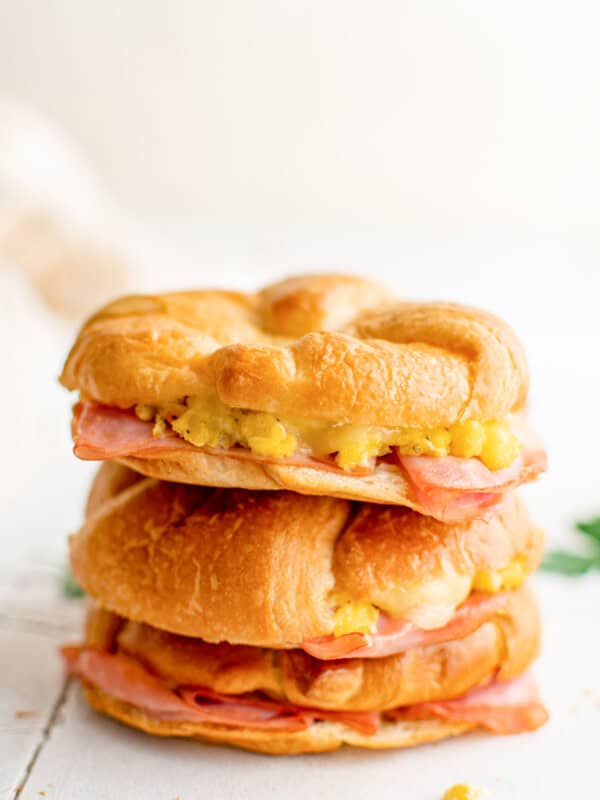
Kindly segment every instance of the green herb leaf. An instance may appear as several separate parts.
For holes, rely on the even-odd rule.
[[[587,521],[575,523],[577,530],[592,538],[600,546],[600,516]]]
[[[589,543],[590,555],[583,555],[563,550],[550,551],[543,560],[540,568],[546,571],[572,576],[582,575],[593,569],[600,569],[600,517],[596,517],[589,520],[581,522],[575,524],[576,529],[591,539]]]
[[[66,568],[62,578],[62,590],[64,595],[69,598],[80,598],[86,594],[75,580],[69,568]]]
[[[541,569],[545,571],[571,576],[583,575],[592,569],[600,569],[600,555],[588,557],[567,551],[561,550],[555,550],[548,553],[541,564]]]

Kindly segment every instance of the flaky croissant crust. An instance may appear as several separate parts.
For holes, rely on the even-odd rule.
[[[351,600],[375,601],[395,586],[416,587],[433,579],[504,567],[515,556],[522,556],[526,573],[533,570],[541,558],[542,534],[533,526],[523,503],[513,494],[487,519],[448,526],[404,508],[352,503],[339,499],[282,492],[255,492],[186,486],[145,479],[114,463],[102,465],[90,496],[87,521],[70,542],[72,569],[77,580],[102,606],[130,619],[169,631],[210,641],[291,648],[310,638],[332,633],[336,592]]]
[[[449,303],[391,303],[388,289],[353,276],[315,275],[288,279],[252,294],[211,290],[123,298],[106,306],[85,323],[68,357],[60,380],[66,387],[105,404],[126,408],[139,404],[160,405],[215,389],[220,399],[229,406],[330,422],[425,428],[443,427],[467,418],[492,419],[523,408],[527,392],[528,376],[524,353],[512,330],[503,321],[485,312]]]

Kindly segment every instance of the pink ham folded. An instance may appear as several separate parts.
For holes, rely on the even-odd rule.
[[[544,450],[536,444],[525,448],[509,468],[494,471],[488,468],[477,458],[460,458],[453,456],[433,457],[396,455],[412,487],[414,496],[424,513],[447,522],[463,521],[467,509],[485,510],[498,503],[506,492],[534,478],[546,469],[546,455]]]
[[[424,703],[387,712],[386,716],[395,720],[409,720],[440,719],[458,722],[468,722],[498,734],[512,734],[533,730],[544,725],[548,718],[548,713],[540,700],[536,684],[531,676],[526,674],[508,681],[495,681],[485,686],[471,691],[461,697],[450,700]]]
[[[363,734],[371,735],[377,732],[379,725],[379,712],[351,712],[309,709],[293,706],[289,706],[251,696],[239,696],[235,697],[219,694],[204,688],[198,689],[180,689],[180,694],[185,701],[191,704],[193,708],[204,707],[206,702],[220,702],[229,708],[239,705],[241,710],[240,717],[245,714],[252,723],[257,710],[263,709],[266,715],[278,714],[282,723],[287,718],[299,717],[309,725],[317,719],[335,721],[345,724]],[[256,727],[253,723],[247,727]]]
[[[384,614],[380,614],[376,633],[351,633],[337,637],[331,636],[321,637],[306,641],[301,645],[302,649],[314,657],[323,660],[329,660],[351,658],[378,658],[397,654],[416,647],[422,647],[462,638],[478,628],[503,608],[506,602],[506,593],[501,592],[494,594],[474,592],[468,598],[456,611],[452,619],[444,627],[428,630],[421,629],[409,621],[394,619]]]
[[[206,688],[193,688],[181,687],[173,691],[134,658],[121,653],[110,653],[102,649],[82,647],[63,647],[62,652],[71,674],[80,676],[111,697],[134,706],[159,719],[177,722],[208,723],[259,730],[292,732],[307,729],[315,720],[327,720],[340,722],[366,735],[373,735],[378,729],[380,715],[376,712],[338,712],[287,705],[252,695],[229,696],[220,694]]]
[[[193,450],[195,447],[170,431],[160,436],[154,436],[152,432],[153,424],[139,419],[131,410],[125,410],[103,405],[90,401],[77,403],[74,409],[72,427],[75,455],[83,460],[105,460],[133,455],[141,457],[159,457],[167,451],[176,450]]]

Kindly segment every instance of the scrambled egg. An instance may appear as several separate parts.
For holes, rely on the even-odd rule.
[[[473,589],[492,593],[519,588],[524,583],[526,576],[526,562],[524,556],[517,556],[509,562],[507,566],[501,569],[495,570],[480,570],[476,572],[473,582]]]
[[[410,428],[402,429],[350,424],[333,425],[300,418],[281,419],[271,414],[227,407],[213,394],[188,398],[183,402],[157,408],[145,405],[136,405],[136,413],[141,420],[154,420],[154,435],[159,435],[166,430],[167,424],[184,439],[199,447],[230,447],[236,444],[249,449],[260,456],[283,457],[297,453],[319,457],[336,453],[337,464],[344,470],[367,465],[371,458],[388,454],[393,446],[403,455],[455,456],[469,458],[477,456],[490,469],[496,470],[510,466],[522,448],[521,443],[512,432],[508,420],[496,420],[485,422],[470,420],[445,428],[423,430]]]
[[[338,637],[346,634],[358,632],[361,633],[370,633],[375,631],[379,613],[378,609],[370,603],[365,601],[348,601],[343,603],[336,609],[334,628],[334,636]]]

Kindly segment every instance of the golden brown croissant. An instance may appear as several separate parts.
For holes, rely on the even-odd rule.
[[[527,368],[520,344],[508,326],[496,317],[480,311],[441,303],[399,303],[390,308],[389,290],[355,277],[326,275],[290,279],[253,295],[221,291],[195,291],[165,295],[128,297],[115,301],[94,315],[84,326],[68,358],[61,379],[64,385],[108,405],[127,408],[137,404],[165,404],[216,386],[221,400],[227,405],[289,416],[300,416],[329,421],[398,427],[436,428],[467,417],[494,418],[522,408],[527,392]]]
[[[447,521],[477,517],[511,487],[535,478],[545,467],[544,451],[519,418],[527,396],[528,376],[523,350],[511,329],[494,315],[451,304],[392,302],[384,287],[350,276],[320,275],[289,279],[251,295],[222,291],[199,291],[123,298],[102,309],[84,325],[68,357],[60,380],[67,388],[81,392],[73,423],[76,454],[85,459],[116,459],[151,477],[193,484],[266,490],[283,488],[300,492],[403,505]],[[441,456],[455,458],[451,470]]]
[[[220,641],[282,648],[297,647],[314,638],[377,628],[376,619],[405,619],[421,629],[437,629],[451,623],[457,607],[485,593],[517,587],[536,566],[541,556],[543,536],[532,524],[523,504],[516,495],[509,495],[490,518],[448,526],[404,508],[364,504],[353,505],[344,500],[282,492],[253,492],[184,486],[144,479],[115,464],[104,464],[91,491],[87,522],[71,540],[71,560],[75,578],[101,605],[125,617],[169,631],[214,642]]]
[[[98,607],[90,608],[85,642],[75,658],[88,657],[87,668],[82,671],[88,700],[95,708],[143,730],[160,735],[189,736],[270,752],[302,752],[332,749],[344,743],[373,748],[407,746],[461,732],[475,726],[475,722],[425,718],[415,722],[390,719],[385,712],[399,707],[420,708],[465,695],[476,686],[517,679],[536,655],[539,639],[539,622],[535,604],[526,589],[513,592],[505,610],[463,639],[380,659],[355,659],[344,662],[320,662],[299,651],[279,651],[225,644],[213,645],[127,621]],[[282,710],[326,711],[299,730],[284,724],[281,730],[253,730],[236,711],[237,698],[248,698],[249,705],[276,702]],[[186,697],[186,686],[189,697],[197,686],[203,703],[234,703],[233,711],[218,724],[204,720],[179,718],[180,696]],[[528,725],[543,723],[545,712],[538,704]],[[371,731],[360,730],[361,713],[368,723],[377,722]],[[100,672],[94,672],[94,660],[100,664]]]

